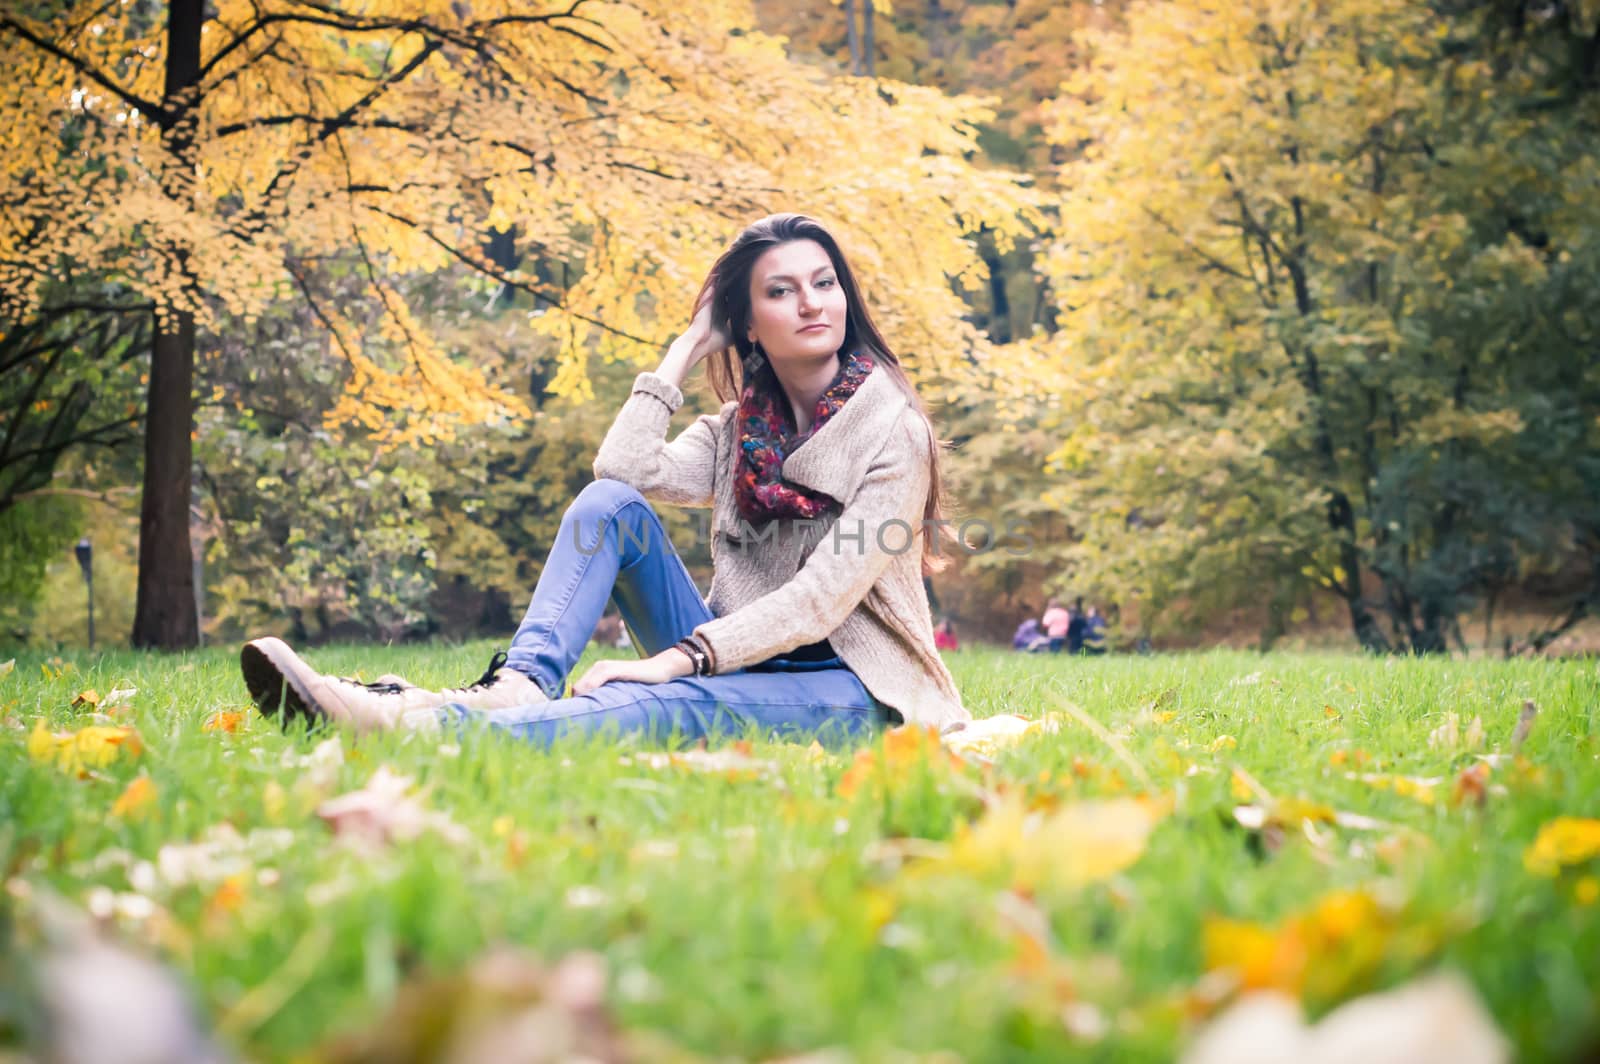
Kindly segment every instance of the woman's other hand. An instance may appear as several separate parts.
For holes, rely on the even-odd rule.
[[[688,329],[675,341],[673,346],[684,345],[687,349],[688,367],[692,368],[711,354],[728,346],[731,341],[725,323],[714,322],[711,300],[707,299],[699,307]]]
[[[573,696],[584,696],[605,683],[616,681],[628,681],[654,684],[666,682],[693,674],[693,663],[686,653],[674,647],[665,650],[649,658],[636,660],[603,660],[595,663],[573,685]]]
[[[692,369],[711,354],[728,346],[731,342],[725,324],[713,321],[711,302],[707,300],[700,305],[688,329],[671,344],[657,374],[679,388]]]

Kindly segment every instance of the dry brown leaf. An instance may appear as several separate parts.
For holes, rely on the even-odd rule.
[[[1481,807],[1487,802],[1491,769],[1490,764],[1480,761],[1463,769],[1457,776],[1452,798],[1454,804],[1458,806],[1469,804]]]
[[[692,750],[666,755],[669,765],[692,772],[720,775],[731,780],[749,780],[773,774],[777,769],[776,762],[752,757],[750,743],[737,743],[716,751]]]
[[[526,1064],[563,1064],[572,1060],[604,1064],[630,1059],[630,1053],[605,1004],[606,971],[604,959],[595,953],[572,953],[552,968],[519,950],[501,946],[485,953],[458,974],[412,981],[401,988],[389,1013],[362,1035],[341,1038],[314,1055],[333,1064],[381,1061],[428,1061],[432,1064],[500,1064],[509,1060]]]
[[[142,861],[134,863],[129,869],[129,880],[135,889],[146,893],[192,885],[211,886],[229,877],[249,872],[258,862],[281,853],[294,843],[294,833],[287,829],[256,829],[243,836],[231,824],[224,822],[211,826],[199,841],[188,843],[167,843],[159,849],[154,863]]]
[[[284,753],[281,763],[283,768],[296,768],[305,770],[300,782],[312,790],[327,790],[335,785],[345,758],[340,737],[336,736],[318,743],[310,754],[300,755],[288,750]]]
[[[1458,714],[1449,711],[1445,716],[1444,722],[1430,732],[1428,739],[1428,747],[1449,750],[1477,750],[1483,745],[1485,734],[1481,716],[1474,716],[1463,732]]]
[[[1526,700],[1514,730],[1511,742],[1512,754],[1519,753],[1530,734],[1539,710],[1534,700]]]
[[[1182,1064],[1350,1064],[1503,1064],[1511,1059],[1508,1045],[1472,988],[1455,975],[1433,975],[1387,992],[1357,998],[1328,1014],[1314,1026],[1306,1027],[1297,1001],[1283,994],[1261,993],[1247,995],[1208,1026],[1181,1059]]]
[[[364,787],[324,802],[316,808],[317,816],[330,826],[335,835],[361,845],[376,846],[414,839],[425,833],[431,832],[450,842],[459,844],[467,842],[468,834],[446,815],[426,808],[418,794],[412,793],[412,778],[393,773],[387,766],[380,766]]]
[[[41,1059],[106,1064],[143,1064],[158,1061],[174,1064],[219,1064],[228,1059],[206,1033],[191,999],[170,969],[100,935],[82,915],[51,895],[38,895],[31,901],[52,945],[38,963],[36,983],[44,1038]]]

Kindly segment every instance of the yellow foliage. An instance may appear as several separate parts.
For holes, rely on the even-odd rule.
[[[1537,297],[1558,245],[1584,246],[1598,221],[1591,154],[1580,164],[1582,137],[1530,105],[1547,92],[1513,63],[1500,73],[1436,31],[1443,26],[1478,35],[1477,16],[1399,0],[1332,0],[1314,5],[1256,1],[1131,0],[1116,21],[1075,37],[1082,58],[1045,111],[1048,137],[1058,150],[1063,210],[1039,262],[1056,297],[1058,332],[1026,341],[1008,389],[1059,437],[1049,464],[1064,474],[1058,497],[1070,501],[1076,541],[1059,560],[1109,599],[1140,602],[1140,621],[1252,603],[1267,574],[1280,590],[1304,580],[1344,594],[1369,577],[1348,561],[1427,542],[1414,528],[1379,524],[1398,458],[1457,440],[1492,454],[1527,436],[1539,384],[1477,376],[1478,338],[1462,328],[1501,294]],[[1573,208],[1539,208],[1542,244],[1496,235],[1487,187],[1543,205],[1571,199]],[[1354,514],[1330,525],[1329,514],[1349,499]],[[1550,122],[1550,138],[1527,135],[1532,122]]]
[[[713,258],[744,223],[776,210],[806,210],[834,225],[851,253],[884,331],[915,366],[953,370],[987,348],[953,285],[973,287],[986,275],[971,238],[982,229],[1004,250],[1039,221],[1036,195],[1019,175],[975,168],[978,125],[992,115],[985,103],[910,85],[828,77],[787,57],[781,40],[756,31],[748,3],[707,0],[689,18],[666,0],[590,0],[580,13],[536,18],[510,0],[450,5],[422,0],[344,9],[336,21],[287,0],[221,0],[201,42],[202,79],[194,102],[163,99],[168,33],[128,8],[102,11],[92,35],[74,31],[75,10],[48,21],[16,19],[55,53],[11,32],[0,36],[8,78],[0,93],[0,188],[13,208],[0,227],[3,293],[30,305],[58,262],[91,263],[156,303],[161,317],[183,309],[214,325],[213,306],[248,320],[271,301],[302,297],[321,321],[348,373],[348,394],[329,417],[398,443],[448,440],[453,422],[527,417],[523,403],[443,349],[396,279],[465,266],[534,294],[533,327],[557,341],[556,394],[586,395],[589,358],[649,363],[690,317],[695,290]],[[297,263],[335,258],[359,263],[360,301],[379,312],[372,328],[331,294],[316,291]],[[513,230],[527,268],[495,266],[480,249],[492,231]],[[82,125],[75,155],[63,155],[59,127],[71,115]],[[182,117],[185,137],[163,135],[162,121]]]
[[[83,777],[92,769],[102,768],[114,762],[124,751],[129,758],[137,758],[144,750],[138,733],[133,727],[91,726],[72,732],[51,732],[40,719],[30,734],[27,745],[29,756],[34,762],[52,764],[65,774]]]

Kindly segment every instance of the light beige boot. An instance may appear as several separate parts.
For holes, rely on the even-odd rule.
[[[416,687],[398,676],[388,674],[380,679],[400,688],[411,701],[407,708],[435,708],[451,702],[475,710],[492,710],[517,707],[549,701],[548,696],[536,682],[525,674],[505,666],[505,653],[496,653],[482,676],[466,687],[432,690]]]
[[[271,717],[281,712],[285,722],[301,717],[313,723],[327,720],[363,733],[423,722],[429,711],[452,701],[475,709],[496,709],[548,701],[546,694],[528,676],[503,667],[504,655],[497,655],[482,678],[465,688],[434,691],[412,686],[390,675],[373,684],[326,676],[313,669],[280,639],[268,637],[249,642],[241,650],[241,667],[252,698],[263,713]]]

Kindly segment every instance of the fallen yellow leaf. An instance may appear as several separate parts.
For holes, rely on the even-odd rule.
[[[1304,945],[1297,936],[1282,934],[1275,930],[1255,923],[1213,917],[1206,920],[1202,930],[1202,945],[1207,971],[1230,970],[1234,972],[1242,990],[1276,989],[1298,994],[1305,967]]]
[[[1232,970],[1245,990],[1278,990],[1298,997],[1305,990],[1308,977],[1320,972],[1324,978],[1355,982],[1381,964],[1394,924],[1366,891],[1335,891],[1323,896],[1307,911],[1290,917],[1275,927],[1217,917],[1207,918],[1201,935],[1207,971]]]
[[[966,767],[967,762],[956,753],[942,746],[936,728],[905,724],[885,732],[879,744],[859,750],[851,765],[838,781],[837,793],[844,797],[852,797],[865,786],[873,783],[884,790],[905,782],[918,768],[940,767],[958,769]]]
[[[960,729],[939,735],[946,748],[958,754],[974,754],[988,758],[1001,750],[1018,744],[1028,737],[1040,734],[1052,734],[1059,731],[1063,718],[1061,714],[1049,714],[1042,718],[1032,720],[1011,714],[999,714],[969,721]]]
[[[246,874],[236,873],[225,877],[208,898],[206,904],[206,919],[214,925],[220,925],[242,908],[246,900]]]
[[[1528,872],[1538,875],[1555,876],[1562,868],[1588,862],[1600,855],[1600,819],[1561,816],[1553,819],[1542,826],[1534,841],[1524,852],[1523,863]]]
[[[112,805],[111,815],[126,819],[141,819],[158,797],[158,791],[152,780],[146,776],[139,776],[130,782],[123,792]]]
[[[274,780],[268,782],[263,790],[262,800],[263,812],[268,821],[276,822],[282,819],[287,805],[287,793],[280,783]]]
[[[1070,803],[1048,812],[1031,811],[1021,796],[1012,792],[996,802],[974,824],[958,826],[946,863],[963,872],[981,872],[1000,867],[1009,868],[1013,887],[1029,892],[1043,885],[1073,887],[1105,879],[1133,865],[1144,852],[1151,831],[1168,812],[1168,803],[1161,799],[1121,798]]]
[[[143,749],[138,732],[132,727],[97,725],[85,727],[75,732],[50,732],[40,719],[30,735],[27,745],[30,759],[39,763],[53,763],[64,773],[85,777],[89,769],[105,767],[113,762],[123,750],[130,757],[137,757]]]
[[[1408,797],[1426,805],[1434,805],[1436,800],[1436,788],[1445,781],[1442,777],[1421,777],[1375,774],[1371,773],[1363,774],[1349,773],[1346,778],[1362,782],[1375,789],[1390,791],[1403,797]]]
[[[75,708],[87,706],[92,707],[98,705],[101,699],[99,694],[94,689],[87,689],[80,692],[73,700],[71,704]]]
[[[202,727],[203,732],[215,732],[236,733],[243,724],[246,716],[242,713],[235,711],[218,711],[207,718]]]
[[[46,728],[42,719],[37,722],[28,739],[27,749],[30,759],[36,762],[40,762],[50,759],[56,747],[55,739],[51,732]]]

